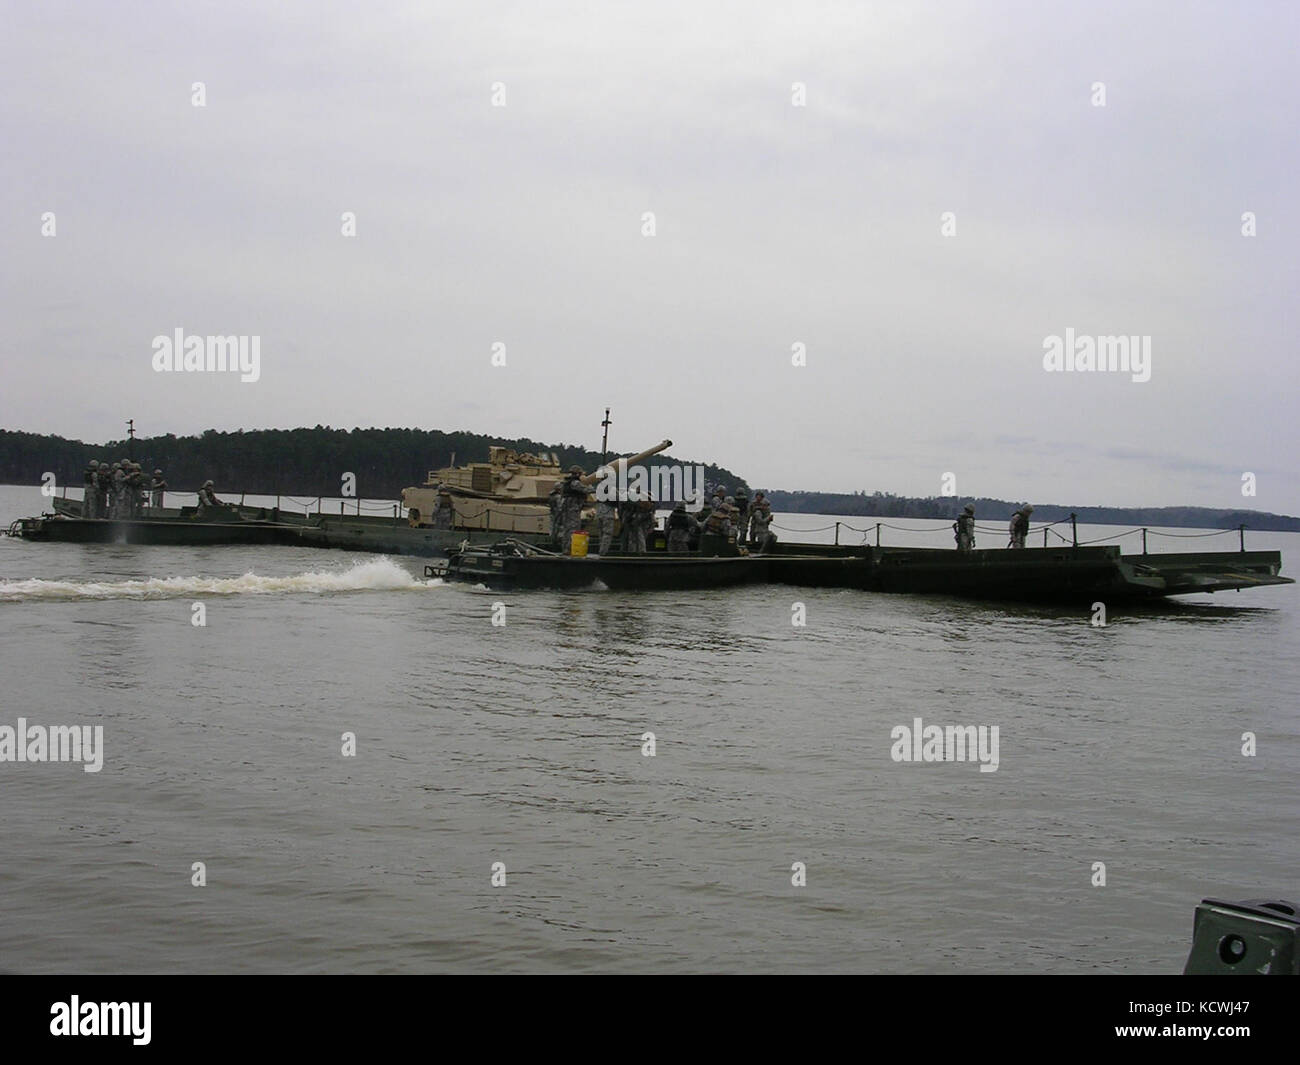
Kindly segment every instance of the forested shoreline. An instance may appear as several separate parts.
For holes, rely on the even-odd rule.
[[[0,430],[0,484],[38,484],[51,472],[59,484],[81,486],[84,468],[91,459],[110,462],[134,455],[148,473],[160,467],[171,489],[191,492],[211,478],[222,491],[310,496],[339,496],[344,473],[355,474],[357,494],[367,498],[398,498],[403,488],[424,483],[428,471],[445,466],[487,460],[489,446],[499,444],[521,451],[557,453],[563,466],[575,464],[594,471],[602,455],[577,445],[545,443],[525,438],[508,439],[463,431],[450,432],[404,428],[336,429],[319,425],[313,428],[224,432],[208,430],[197,436],[156,436],[91,444],[54,435]],[[966,496],[910,497],[879,492],[829,493],[769,489],[768,494],[776,512],[953,520],[966,503],[973,503],[980,523],[1006,520],[1023,501]],[[1188,506],[1135,508],[1060,504],[1034,501],[1034,524],[1065,519],[1073,512],[1081,523],[1200,528],[1235,528],[1240,525],[1260,531],[1300,531],[1300,518],[1250,510]],[[726,468],[704,463],[707,482],[749,487],[743,478]],[[698,461],[666,453],[651,460],[653,464],[699,465]]]

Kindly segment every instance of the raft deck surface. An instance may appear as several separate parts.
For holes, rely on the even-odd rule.
[[[797,553],[805,545],[786,545],[777,553],[727,558],[657,554],[575,558],[533,551],[504,544],[452,553],[446,565],[426,567],[426,575],[475,582],[499,589],[604,587],[621,590],[703,589],[753,583],[767,583],[899,593],[952,595],[966,598],[1089,603],[1150,599],[1173,595],[1294,583],[1278,575],[1282,559],[1277,551],[1125,556],[1114,546],[1009,549],[976,551],[964,555],[950,550],[895,548],[830,548],[808,545],[808,553]]]

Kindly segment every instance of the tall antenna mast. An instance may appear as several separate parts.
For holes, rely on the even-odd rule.
[[[134,442],[135,432],[133,419],[129,419],[127,423],[128,427],[128,456],[131,461],[134,461]]]
[[[606,464],[608,452],[607,448],[608,432],[608,428],[612,423],[609,417],[610,409],[606,407],[605,414],[605,418],[602,424],[604,430],[602,440],[602,457],[601,462],[602,466]]]

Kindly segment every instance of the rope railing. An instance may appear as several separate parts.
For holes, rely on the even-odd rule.
[[[844,523],[836,523],[829,525],[812,528],[803,528],[789,527],[772,522],[772,526],[785,532],[804,533],[828,531]]]
[[[1026,532],[1026,538],[1033,533],[1042,532],[1043,547],[1047,547],[1049,534],[1062,543],[1076,548],[1120,539],[1136,534],[1142,534],[1142,554],[1147,554],[1147,534],[1171,538],[1202,538],[1226,535],[1237,532],[1240,538],[1240,550],[1245,553],[1244,536],[1246,525],[1240,525],[1235,529],[1225,529],[1194,533],[1176,533],[1155,531],[1147,527],[1138,527],[1083,541],[1077,540],[1077,515],[1072,513],[1066,517],[1031,528]],[[833,528],[836,534],[835,544],[839,544],[840,528],[862,534],[864,545],[873,530],[876,535],[876,546],[880,546],[880,534],[883,529],[923,535],[950,532],[953,526],[946,518],[935,518],[941,524],[931,527],[901,526],[881,521],[866,529],[854,526],[846,522],[838,521],[832,525],[812,528],[796,528],[773,523],[774,527],[786,532],[802,533],[823,532]],[[975,532],[987,535],[1002,535],[1004,531],[1000,526],[974,526]],[[1072,526],[1071,536],[1067,537],[1056,531],[1054,527],[1067,522]]]
[[[1237,529],[1225,529],[1208,532],[1184,534],[1150,531],[1150,535],[1174,538],[1199,538],[1231,534],[1240,531]]]
[[[1084,546],[1116,539],[1121,539],[1127,536],[1142,532],[1142,528],[1136,528],[1122,532],[1079,542],[1077,546]]]

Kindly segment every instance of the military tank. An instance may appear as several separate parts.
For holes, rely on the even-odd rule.
[[[408,523],[413,527],[431,526],[439,494],[446,493],[452,502],[454,528],[472,531],[550,535],[549,493],[567,475],[554,451],[535,454],[501,446],[490,446],[488,461],[428,471],[425,485],[402,489],[402,503],[408,510]],[[612,460],[581,479],[590,486],[621,468],[634,466],[670,447],[672,442],[668,439],[634,456]]]

